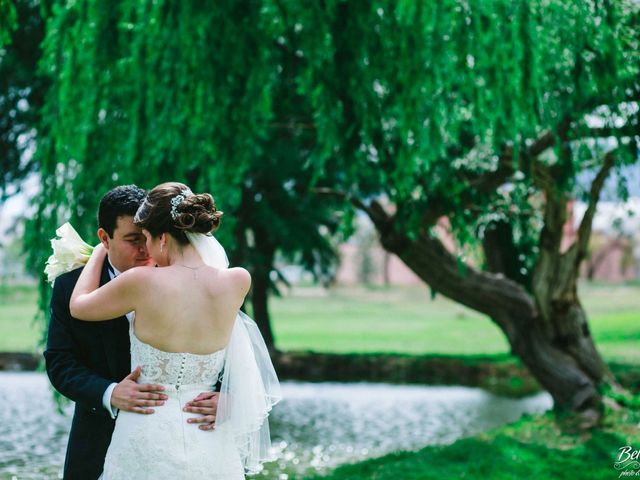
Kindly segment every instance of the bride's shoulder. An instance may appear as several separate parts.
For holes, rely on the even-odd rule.
[[[251,275],[245,268],[241,267],[233,267],[226,270],[225,273],[228,279],[234,284],[242,288],[247,292],[251,284]]]
[[[249,271],[242,267],[234,267],[226,269],[226,273],[228,277],[238,281],[242,281],[251,282],[251,276]]]

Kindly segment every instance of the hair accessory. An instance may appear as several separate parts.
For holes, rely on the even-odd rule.
[[[177,208],[179,204],[180,204],[184,201],[186,197],[193,195],[192,190],[186,189],[182,193],[177,195],[171,199],[170,204],[171,202],[171,216],[173,220],[176,220],[178,216]]]

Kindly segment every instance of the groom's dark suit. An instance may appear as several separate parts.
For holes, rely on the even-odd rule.
[[[102,322],[84,322],[71,317],[69,309],[70,298],[82,268],[57,277],[54,285],[50,308],[50,319],[47,344],[44,354],[47,372],[52,384],[60,393],[76,402],[65,462],[64,480],[96,480],[101,474],[107,449],[111,439],[115,423],[102,404],[103,394],[111,383],[122,381],[130,372],[130,342],[128,334],[128,320],[124,317]],[[100,286],[110,281],[107,259],[102,270]]]

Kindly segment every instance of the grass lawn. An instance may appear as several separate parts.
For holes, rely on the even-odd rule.
[[[0,351],[35,351],[42,334],[42,325],[34,323],[34,319],[37,309],[37,294],[36,287],[26,286],[9,286],[0,285]]]
[[[390,352],[419,354],[432,353],[457,355],[484,354],[491,355],[509,353],[509,346],[502,332],[486,317],[440,296],[432,301],[427,288],[413,288],[372,289],[356,288],[338,289],[327,292],[320,290],[302,290],[286,297],[272,299],[271,306],[274,332],[278,346],[284,350],[312,350],[326,352]],[[589,316],[590,326],[598,347],[607,361],[640,364],[640,285],[627,286],[595,285],[581,284],[582,300]]]
[[[338,288],[328,291],[318,288],[299,288],[281,298],[272,298],[270,306],[277,345],[281,350],[312,350],[322,352],[365,352],[462,355],[495,355],[509,353],[509,347],[501,331],[486,317],[439,296],[432,300],[427,288],[376,287],[372,288]],[[597,344],[604,357],[609,361],[640,364],[640,286],[618,286],[581,284],[581,295],[589,316],[590,325]],[[36,308],[36,292],[34,287],[0,287],[0,351],[36,351],[42,325],[32,323]]]
[[[399,452],[351,465],[343,465],[324,477],[312,477],[316,480],[428,480],[455,479],[510,480],[514,479],[595,480],[619,478],[620,472],[614,468],[622,447],[631,445],[635,451],[640,447],[640,411],[625,409],[617,412],[610,411],[603,426],[584,434],[569,434],[560,430],[555,423],[551,411],[541,415],[524,415],[518,421],[472,437],[459,440],[449,446],[430,446],[416,452]]]

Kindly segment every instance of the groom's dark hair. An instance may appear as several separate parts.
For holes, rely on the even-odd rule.
[[[113,237],[117,222],[118,216],[134,216],[145,198],[146,191],[135,185],[122,185],[114,188],[106,193],[101,200],[98,211],[98,224],[100,228],[104,229],[111,238]]]

